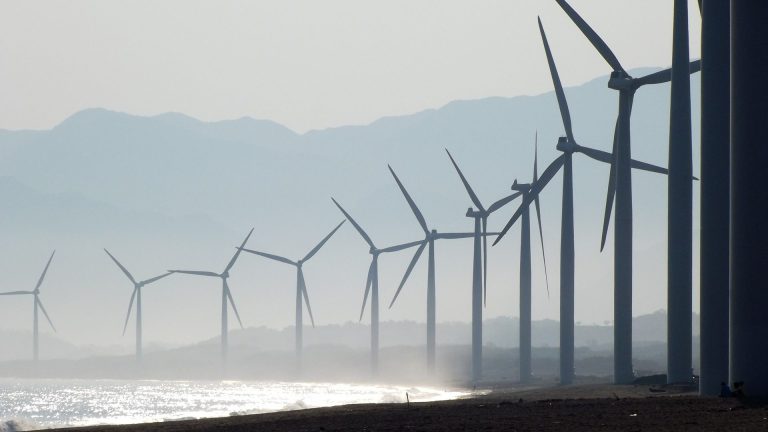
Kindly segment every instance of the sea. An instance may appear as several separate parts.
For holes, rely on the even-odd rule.
[[[115,380],[26,379],[2,378],[0,382],[0,432],[94,425],[143,423],[261,413],[358,403],[390,403],[405,402],[407,398],[413,402],[453,399],[468,395],[466,391],[428,387],[415,387],[374,384],[315,383],[305,382]]]

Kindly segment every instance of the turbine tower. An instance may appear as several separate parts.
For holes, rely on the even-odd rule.
[[[135,300],[136,303],[136,356],[137,362],[141,362],[143,355],[143,346],[142,309],[141,292],[143,287],[153,283],[170,275],[169,271],[161,275],[142,281],[136,281],[130,272],[106,249],[103,249],[107,254],[131,282],[134,287],[129,304],[123,331],[123,336],[125,334],[132,309]]]
[[[630,119],[635,92],[644,85],[669,82],[673,76],[670,68],[638,78],[634,78],[628,74],[609,47],[575,10],[564,0],[556,0],[557,2],[613,70],[607,86],[619,93],[618,117],[616,123],[613,144],[613,156],[609,177],[602,235],[600,249],[604,248],[613,205],[615,198],[616,215],[614,226],[614,377],[616,384],[627,384],[633,380],[632,361],[632,228],[632,195],[630,162],[631,156],[631,123]],[[698,60],[689,63],[686,68],[687,74],[699,71],[702,63]],[[682,177],[690,184],[691,171]]]
[[[523,195],[523,201],[529,203],[527,207],[523,208],[521,219],[520,278],[520,324],[519,328],[520,362],[520,382],[529,382],[532,376],[532,354],[531,295],[531,278],[530,217],[530,203],[534,203],[540,237],[541,249],[544,267],[546,290],[549,297],[548,278],[542,228],[540,204],[538,195],[526,201],[532,186],[538,179],[537,132],[535,138],[535,150],[532,183],[518,183],[516,179],[511,189]]]
[[[476,249],[473,269],[477,269],[477,273],[473,273],[473,293],[479,293],[479,285],[478,280],[482,277],[483,293],[487,293],[487,236],[486,229],[488,216],[526,192],[520,190],[492,204],[488,209],[484,207],[449,151],[446,150],[450,159],[460,178],[471,200],[478,209],[469,208],[466,216],[475,218],[475,237]],[[528,227],[528,230],[523,232],[521,248],[520,299],[520,378],[524,383],[530,376],[530,277],[530,227],[526,212],[523,219],[524,227]],[[482,371],[480,367],[482,362],[482,327],[475,328],[474,323],[481,322],[481,318],[477,321],[473,319],[473,376],[476,382],[481,378]],[[477,262],[480,256],[479,249],[479,238],[483,235],[482,275],[479,274],[479,266]],[[479,299],[473,296],[473,312],[476,302],[479,306]]]
[[[404,250],[421,244],[423,242],[412,242],[380,249],[375,246],[370,237],[342,206],[333,198],[331,198],[334,203],[370,247],[371,261],[368,272],[365,287],[365,292],[359,319],[362,320],[369,294],[371,298],[370,312],[371,322],[371,367],[374,375],[378,372],[379,356],[379,305],[378,282],[378,260],[380,254]]]
[[[253,232],[252,228],[226,266],[223,272],[219,273],[208,271],[182,270],[170,270],[168,272],[210,277],[217,277],[221,279],[222,283],[221,325],[221,350],[222,362],[226,362],[228,350],[228,302],[231,306],[242,329],[243,325],[228,285],[228,279],[230,275],[230,271],[236,262],[242,250]]]
[[[303,305],[305,302],[313,328],[315,324],[309,300],[305,279],[303,273],[303,265],[313,257],[335,233],[342,225],[345,221],[344,219],[308,253],[302,258],[294,261],[284,257],[268,253],[245,248],[241,250],[276,261],[291,265],[296,268],[296,301],[295,305],[296,309],[295,324],[295,345],[297,360],[300,366],[302,362],[303,340]]]
[[[521,205],[499,235],[494,244],[498,243],[512,226],[559,170],[563,169],[562,219],[561,226],[560,279],[560,381],[563,385],[572,383],[574,374],[574,297],[575,261],[573,209],[573,182],[572,159],[574,153],[581,153],[590,158],[600,162],[611,164],[613,159],[612,154],[580,145],[575,140],[572,129],[570,114],[565,96],[552,54],[540,18],[539,27],[566,135],[558,140],[557,149],[563,153],[552,162],[543,172],[541,176],[530,188]],[[646,163],[630,160],[632,168],[659,173],[666,174],[668,170]]]
[[[55,254],[55,249],[49,259],[42,273],[39,278],[34,290],[30,291],[16,291],[0,293],[0,296],[11,295],[32,295],[34,299],[33,318],[33,359],[36,364],[39,359],[39,330],[38,319],[39,311],[43,311],[42,312],[54,332],[57,332],[50,318],[39,297],[39,292],[52,260]]]
[[[427,367],[430,372],[434,372],[435,362],[436,338],[436,292],[435,259],[434,249],[436,240],[443,239],[451,239],[474,238],[473,285],[472,297],[473,335],[473,359],[472,374],[475,381],[479,380],[481,367],[482,333],[482,282],[480,244],[480,238],[486,235],[480,221],[482,216],[475,217],[475,233],[440,233],[434,229],[429,229],[423,215],[390,165],[389,169],[404,197],[425,234],[425,238],[416,244],[420,244],[413,257],[390,304],[391,308],[424,250],[428,245],[427,304]]]

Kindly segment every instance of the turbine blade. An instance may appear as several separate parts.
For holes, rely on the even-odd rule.
[[[636,79],[634,84],[638,87],[645,85],[665,83],[671,81],[671,67]],[[701,59],[697,60],[694,60],[689,63],[689,73],[693,74],[701,70]]]
[[[327,236],[323,238],[323,240],[319,243],[304,257],[303,261],[307,261],[315,255],[324,245],[335,233],[345,222],[347,220],[342,220]]]
[[[523,194],[520,192],[516,192],[495,202],[488,208],[488,215],[500,209]]]
[[[607,237],[615,195],[616,183],[616,169],[618,149],[618,134],[619,122],[617,118],[615,127],[613,145],[612,155],[607,193],[603,227],[601,240],[600,251],[603,251]]]
[[[483,252],[483,303],[484,307],[487,306],[487,216],[482,219],[482,230]]]
[[[421,245],[416,251],[413,257],[408,266],[406,271],[394,296],[389,306],[390,309],[398,297],[403,287],[423,252],[428,242],[429,241],[424,240]]]
[[[55,250],[54,250],[49,258],[45,267],[35,287],[34,292],[38,292],[40,287],[41,286],[46,275],[52,260],[55,254]]]
[[[248,234],[243,241],[241,245],[237,250],[227,265],[223,273],[227,273],[234,265],[241,252],[242,248],[244,248],[247,242],[252,234],[254,230],[252,227]]]
[[[484,212],[485,209],[480,201],[478,197],[473,190],[465,177],[454,159],[449,151],[445,149],[463,184],[471,200],[474,204],[479,210]]]
[[[37,304],[40,308],[40,309],[54,332],[58,332],[57,331],[41,301],[37,298],[36,299]]]
[[[395,252],[411,248],[418,245],[422,244],[425,240],[418,240],[420,241],[415,241],[398,245],[392,246],[385,248],[379,250],[380,253],[393,252]]]
[[[362,321],[363,316],[368,297],[371,287],[373,276],[373,272],[374,266],[376,262],[376,258],[374,258],[371,263],[368,274],[366,284],[365,290],[364,297],[360,314],[360,321]]]
[[[571,119],[566,99],[556,67],[540,18],[538,20],[539,27],[545,50],[550,72],[555,90],[562,119],[566,134],[569,140],[573,141],[573,137]]]
[[[169,272],[165,272],[167,273],[151,278],[146,280],[141,283],[144,285],[148,285],[166,277],[171,275],[173,273]]]
[[[10,292],[4,292],[0,293],[0,296],[5,295],[30,295],[35,293],[32,291],[12,291]]]
[[[467,232],[469,233],[439,233],[436,235],[436,239],[458,239],[473,238],[475,234],[471,233]]]
[[[220,274],[208,271],[202,271],[180,270],[169,270],[170,273],[176,273],[194,275],[202,276],[217,277],[221,277],[221,275]]]
[[[300,276],[301,286],[303,298],[307,308],[313,328],[315,327],[315,324],[311,307],[309,299],[305,280],[302,272],[300,270]]]
[[[523,211],[538,195],[551,180],[563,165],[565,161],[565,154],[562,154],[552,162],[544,171],[539,179],[531,185],[529,193],[525,196],[523,201],[509,221],[499,234],[493,244],[494,247],[506,234],[520,217]]]
[[[281,262],[292,265],[297,265],[297,263],[287,258],[271,254],[250,249],[244,248],[242,250],[246,252],[264,257],[273,260]]]
[[[578,151],[595,160],[611,164],[613,157],[610,153],[584,146],[579,146]],[[668,170],[665,168],[659,167],[655,165],[639,161],[632,159],[630,164],[633,169],[635,169],[662,174],[668,174]]]
[[[241,328],[242,329],[244,328],[238,311],[232,295],[227,282],[226,278],[224,278],[223,281],[223,287],[225,291],[227,297],[231,305]]]
[[[624,70],[617,58],[607,45],[576,11],[564,0],[556,0],[561,7],[581,31],[600,54],[613,69],[615,71],[623,72]]]
[[[421,212],[418,208],[394,171],[391,166],[387,165],[390,171],[397,183],[400,189],[414,214],[426,234],[430,233],[428,228],[425,220]]]
[[[344,209],[334,198],[331,198],[334,203],[355,228],[364,240],[368,243],[371,248],[375,249],[375,246],[371,239],[368,235],[362,228]]]
[[[540,203],[538,194],[534,199],[535,208],[540,236],[541,248],[543,260],[546,286],[548,298],[550,294],[548,282],[548,275],[545,252],[543,236],[543,231],[541,218]]]
[[[124,325],[124,327],[122,335],[124,336],[126,332],[130,316],[135,299],[136,298],[138,289],[135,287],[132,294],[129,304],[129,306],[126,317]]]
[[[137,283],[133,276],[132,275],[115,257],[105,248],[104,250],[114,262],[122,271],[129,279],[133,284]]]

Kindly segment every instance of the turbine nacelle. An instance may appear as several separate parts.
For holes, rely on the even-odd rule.
[[[633,78],[628,74],[624,71],[613,71],[610,76],[608,83],[608,88],[621,91],[622,90],[634,89],[636,87],[634,78]]]
[[[511,190],[523,193],[525,193],[529,192],[531,188],[531,184],[529,183],[518,183],[517,179],[515,179],[513,185],[511,186]]]
[[[222,279],[226,279],[230,276],[229,271],[226,271],[222,273],[221,272],[220,276]]]
[[[556,147],[559,151],[566,153],[573,153],[578,151],[579,147],[576,143],[568,139],[567,137],[561,136],[558,140]]]
[[[478,217],[482,217],[484,215],[483,212],[479,211],[476,211],[471,207],[467,209],[466,216],[469,217],[474,218]]]

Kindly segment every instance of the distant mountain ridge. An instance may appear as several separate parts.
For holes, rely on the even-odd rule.
[[[470,203],[443,151],[450,148],[482,200],[489,202],[507,194],[514,179],[530,180],[534,134],[538,132],[539,172],[559,154],[554,147],[562,128],[554,95],[550,92],[539,95],[462,101],[408,115],[382,118],[369,124],[331,128],[298,134],[272,121],[246,118],[208,123],[175,112],[144,118],[102,109],[83,110],[47,131],[0,131],[0,202],[7,203],[0,215],[0,280],[0,285],[27,286],[41,270],[40,256],[58,248],[45,304],[63,324],[63,336],[77,343],[110,342],[121,330],[127,303],[125,282],[100,249],[110,247],[138,272],[154,274],[172,268],[212,268],[222,267],[249,227],[256,226],[253,247],[290,255],[305,251],[342,218],[328,198],[338,198],[381,246],[420,238],[420,231],[386,169],[388,163],[396,169],[431,224],[443,231],[472,229],[464,214]],[[601,255],[597,249],[608,169],[577,155],[575,161],[577,244],[579,254],[577,320],[602,321],[610,316],[611,269],[596,271],[594,267],[610,261],[610,250]],[[352,229],[346,226],[307,269],[313,307],[325,323],[343,323],[358,313],[368,261],[367,248]],[[634,178],[637,260],[636,283],[640,313],[663,307],[661,269],[665,260],[658,248],[664,232],[666,182],[659,176],[639,174]],[[293,320],[291,307],[265,307],[272,300],[282,305],[293,282],[272,266],[247,256],[235,271],[249,278],[232,282],[248,326],[282,327]],[[214,333],[216,319],[206,299],[180,294],[198,282],[182,277],[168,279],[168,294],[154,298],[152,305],[172,315],[147,314],[148,325],[161,341],[174,341],[178,332],[184,344]],[[609,150],[616,112],[616,95],[605,86],[608,77],[566,89],[578,143]],[[669,86],[644,87],[637,95],[633,115],[633,157],[664,166],[666,160]],[[439,248],[440,320],[463,321],[464,288],[469,276],[468,250],[446,245]],[[496,300],[488,305],[487,316],[514,316],[517,265],[514,235],[492,251],[489,290]],[[383,320],[422,319],[422,283],[417,270],[397,306],[384,312]],[[547,256],[556,258],[559,247],[559,200],[556,186],[542,196]],[[382,265],[382,297],[390,298],[409,257],[387,259]],[[557,264],[551,257],[549,270],[552,298],[539,299],[535,309],[546,316],[557,317]],[[28,309],[0,307],[10,319],[2,328],[26,328]],[[534,262],[535,295],[544,294],[539,261]],[[692,79],[694,118],[698,119],[698,77]],[[512,207],[492,218],[491,228],[503,224]],[[183,322],[187,327],[182,335],[168,322]],[[698,141],[698,121],[694,121],[694,142]],[[698,146],[694,146],[694,166],[698,166]]]

